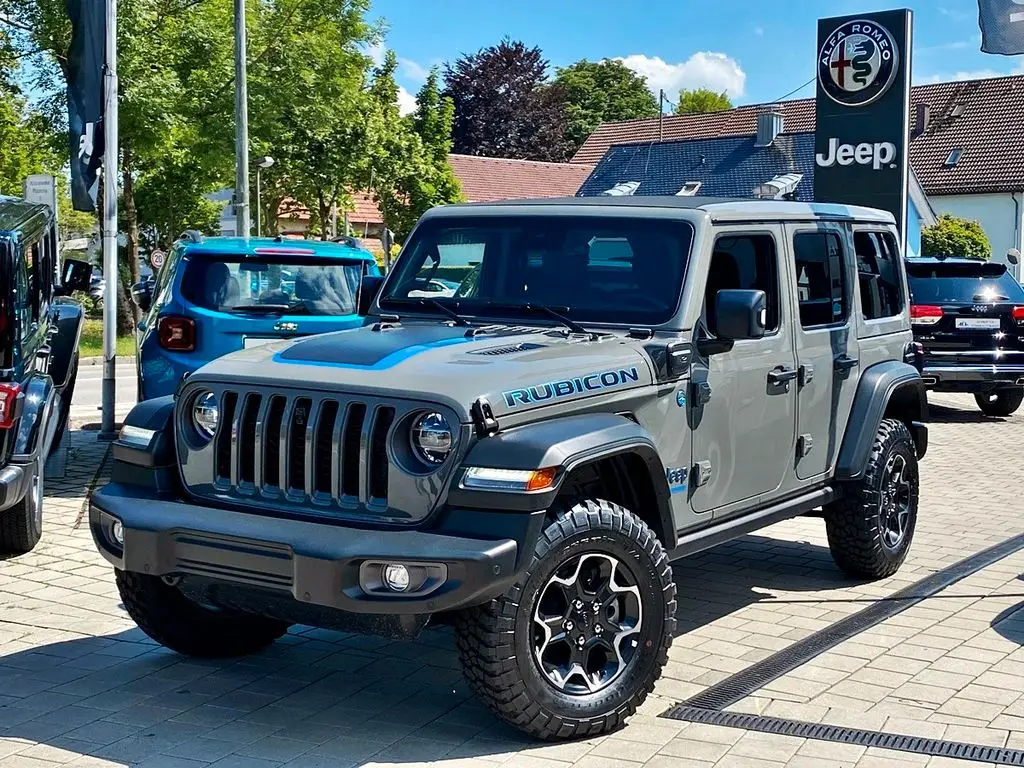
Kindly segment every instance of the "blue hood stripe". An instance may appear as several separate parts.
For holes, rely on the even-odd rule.
[[[283,358],[283,352],[278,352],[272,358],[274,362],[292,365],[305,365],[321,367],[377,371],[391,368],[410,358],[427,351],[444,347],[481,340],[461,336],[445,339],[413,345],[399,349],[371,364],[359,364],[323,361],[295,358]]]

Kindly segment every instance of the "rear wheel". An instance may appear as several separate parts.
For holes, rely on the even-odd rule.
[[[240,656],[255,652],[274,642],[286,632],[289,624],[258,616],[204,606],[187,598],[178,588],[160,577],[115,570],[116,583],[125,608],[129,615],[148,636],[165,647],[184,655],[209,658]]]
[[[1024,400],[1024,386],[994,390],[988,392],[975,394],[975,399],[979,407],[986,416],[995,417],[1008,417],[1018,410]]]
[[[33,550],[40,540],[42,535],[43,481],[43,472],[42,461],[38,460],[29,468],[33,475],[30,486],[23,499],[8,510],[0,512],[0,552],[7,554],[24,554]]]
[[[651,691],[666,662],[675,627],[676,589],[665,551],[651,529],[628,510],[603,500],[586,500],[559,514],[545,529],[520,580],[503,595],[482,606],[463,611],[457,618],[458,647],[464,671],[471,688],[502,720],[541,739],[563,739],[607,733],[620,727]]]

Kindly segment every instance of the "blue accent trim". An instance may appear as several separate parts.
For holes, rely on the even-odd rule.
[[[479,340],[465,337],[456,337],[422,344],[414,345],[397,350],[371,365],[366,365],[346,363],[338,363],[312,360],[286,359],[281,357],[282,352],[276,353],[272,359],[276,363],[299,365],[307,365],[323,367],[364,370],[382,370],[390,368],[416,355],[429,350]]]
[[[688,487],[685,483],[682,485],[674,486],[670,487],[670,493],[673,495],[686,492]]]

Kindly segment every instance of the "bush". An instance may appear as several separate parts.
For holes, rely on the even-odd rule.
[[[935,225],[922,229],[922,257],[961,257],[982,260],[988,260],[991,256],[991,247],[987,236],[979,222],[942,213]]]

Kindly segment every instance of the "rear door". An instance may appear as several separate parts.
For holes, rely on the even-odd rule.
[[[798,398],[797,407],[796,476],[804,483],[815,480],[827,471],[836,458],[853,398],[860,365],[855,328],[852,318],[852,263],[847,225],[837,223],[797,223],[786,225],[787,239],[793,258],[795,284],[791,292],[796,326],[797,382]]]
[[[1024,290],[1008,272],[1004,264],[961,260],[945,262],[929,260],[921,263],[908,262],[907,268],[912,300],[911,313],[915,334],[925,347],[926,364],[934,366],[975,364],[1024,364],[1024,344],[1021,339],[1024,328]]]

